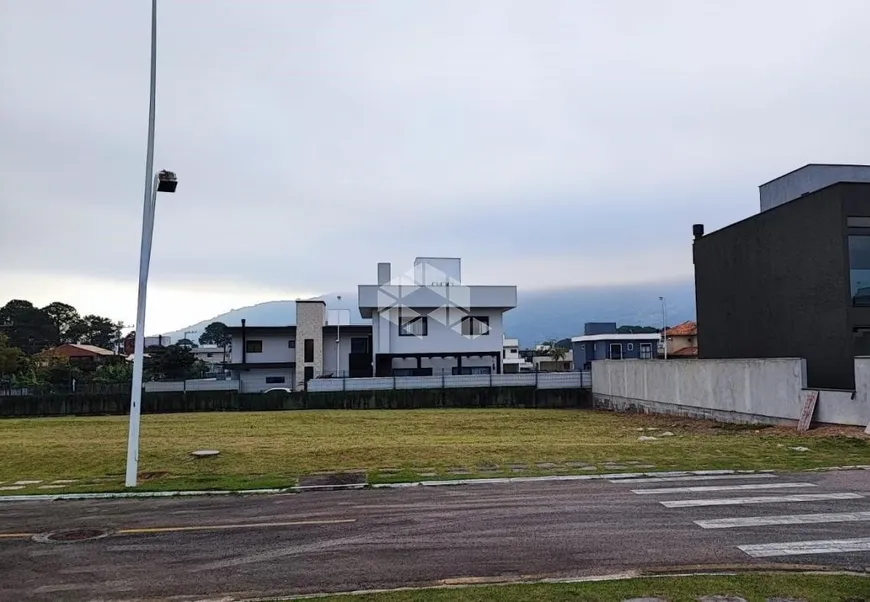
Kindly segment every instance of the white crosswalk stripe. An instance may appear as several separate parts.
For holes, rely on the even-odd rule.
[[[855,512],[825,513],[766,516],[701,520],[693,521],[699,526],[706,529],[737,528],[779,525],[791,525],[870,521],[870,511]]]
[[[699,475],[664,477],[639,478],[627,479],[619,479],[609,480],[608,483],[619,484],[650,484],[662,482],[702,481],[713,480],[732,480],[759,479],[778,478],[777,475],[769,473],[764,473],[760,474],[753,474],[737,475],[733,474],[723,475],[711,475],[709,476]]]
[[[765,544],[743,545],[737,547],[751,556],[757,558],[778,556],[841,553],[870,551],[870,538],[858,538],[856,539],[805,541]]]
[[[769,473],[731,474],[662,475],[626,480],[610,480],[613,484],[627,485],[644,484],[650,487],[629,490],[634,494],[644,496],[683,494],[698,494],[696,499],[674,499],[657,502],[666,508],[673,509],[816,502],[833,502],[865,499],[864,495],[855,492],[811,493],[788,493],[774,494],[773,490],[800,489],[817,487],[816,483],[772,481],[756,482],[760,479],[776,479],[778,475]],[[856,510],[851,512],[821,512],[798,514],[774,514],[767,516],[759,516],[720,518],[710,517],[691,521],[701,529],[748,529],[769,526],[779,527],[870,522],[870,510]],[[859,538],[758,543],[735,546],[750,557],[758,558],[821,554],[850,554],[870,552],[870,537]],[[734,492],[739,495],[740,491],[758,491],[759,495],[748,497],[702,497],[704,493]],[[850,528],[840,527],[846,533],[860,527],[856,525]],[[775,531],[782,540],[782,528]],[[772,490],[770,495],[762,495],[766,490]],[[686,485],[671,486],[676,483],[686,483]],[[703,482],[696,486],[691,482]]]
[[[803,494],[776,496],[743,497],[725,498],[664,501],[658,502],[668,508],[678,508],[712,506],[778,503],[790,503],[820,501],[861,499],[865,496],[855,493],[844,492],[846,493],[812,494]]]
[[[674,487],[650,489],[644,489],[632,490],[632,493],[639,495],[690,493],[713,492],[753,490],[772,489],[803,488],[817,487],[812,483],[807,483],[776,483],[729,485],[706,486],[684,487]]]

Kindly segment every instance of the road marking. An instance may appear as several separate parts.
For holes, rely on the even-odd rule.
[[[817,487],[812,483],[771,483],[769,484],[754,484],[732,485],[664,488],[631,490],[634,494],[643,495],[669,493],[691,493],[748,490],[775,489]]]
[[[28,538],[33,536],[35,534],[29,533],[0,533],[0,539]]]
[[[744,497],[709,499],[662,501],[661,504],[668,508],[676,508],[710,506],[779,503],[806,502],[815,501],[860,499],[865,496],[855,493],[832,493],[828,494],[804,494],[781,496]]]
[[[16,485],[22,485],[22,486],[38,484],[42,482],[41,480],[20,480],[13,483]]]
[[[858,539],[832,540],[804,541],[768,544],[748,545],[738,546],[738,548],[753,557],[757,558],[790,555],[841,553],[870,551],[870,538],[860,538]]]
[[[754,474],[736,475],[732,474],[726,475],[720,475],[700,476],[696,475],[690,476],[663,477],[655,478],[642,478],[627,480],[610,480],[609,483],[618,484],[652,483],[665,482],[698,481],[717,480],[739,480],[748,479],[777,478],[776,474],[764,473],[762,474]]]
[[[261,528],[295,526],[339,524],[356,522],[356,519],[336,519],[332,520],[315,520],[260,523],[213,525],[200,525],[168,527],[150,527],[123,529],[118,530],[114,533],[121,535],[163,533],[241,529]]]
[[[4,486],[0,487],[0,491],[4,491],[19,490],[24,489],[25,485],[13,485],[9,486]]]
[[[789,515],[731,518],[693,521],[699,526],[706,529],[750,527],[776,525],[811,524],[846,522],[870,521],[870,512],[866,511],[856,512],[804,514]]]

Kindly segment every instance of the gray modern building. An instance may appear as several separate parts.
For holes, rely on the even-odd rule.
[[[760,186],[760,213],[714,232],[704,234],[702,225],[695,225],[694,258],[699,351],[700,358],[740,358],[801,357],[807,360],[807,385],[814,388],[854,389],[853,357],[870,354],[870,166],[809,165]]]
[[[652,359],[656,357],[657,345],[661,338],[659,333],[618,334],[616,322],[597,322],[584,324],[584,334],[571,338],[572,344],[574,366],[575,370],[591,370],[591,362],[596,360],[611,359],[617,360],[626,359]]]

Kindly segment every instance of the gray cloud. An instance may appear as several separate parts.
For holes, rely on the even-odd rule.
[[[671,257],[675,276],[690,267],[690,224],[699,221],[716,228],[757,210],[757,184],[811,161],[863,162],[870,147],[870,75],[858,58],[870,56],[869,5],[862,0],[818,1],[714,2],[621,0],[612,2],[392,1],[314,3],[162,0],[160,14],[157,168],[176,169],[181,181],[177,195],[160,198],[152,275],[158,282],[202,285],[228,279],[242,286],[290,286],[318,290],[343,290],[374,273],[374,262],[430,254],[462,255],[481,266],[515,265],[514,276],[530,285],[591,284],[602,276],[591,270],[536,270],[561,255],[567,263],[601,256],[642,272],[643,262]],[[149,2],[31,0],[3,3],[0,30],[0,271],[79,274],[112,280],[136,280],[147,110]]]

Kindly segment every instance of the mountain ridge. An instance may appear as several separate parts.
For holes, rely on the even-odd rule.
[[[582,334],[584,322],[615,322],[619,325],[662,326],[662,305],[659,297],[665,296],[668,326],[695,318],[694,285],[690,279],[666,283],[605,286],[569,287],[558,289],[518,291],[518,307],[506,313],[504,318],[506,335],[520,340],[521,346],[527,347],[546,340],[560,339]],[[295,324],[295,300],[274,300],[232,310],[173,332],[162,333],[176,341],[183,337],[184,331],[197,333],[190,337],[195,341],[208,324],[217,321],[233,326],[239,326],[243,317],[250,326],[281,326]],[[326,301],[328,309],[345,309],[350,311],[352,325],[370,323],[359,315],[356,293],[336,293],[314,297]]]

